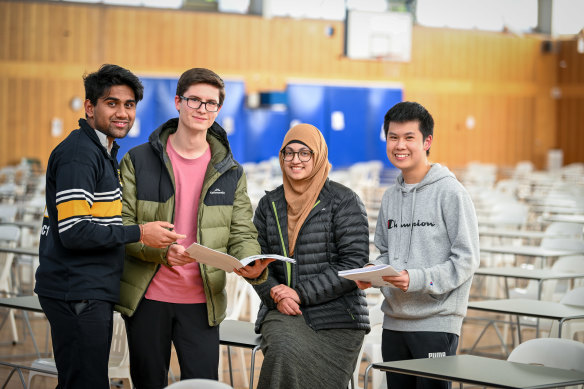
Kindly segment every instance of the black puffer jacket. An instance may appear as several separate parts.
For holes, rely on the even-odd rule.
[[[364,292],[358,289],[354,282],[338,276],[338,271],[365,266],[369,259],[369,240],[368,223],[365,208],[358,196],[350,189],[333,181],[327,180],[318,198],[317,203],[302,226],[297,240],[294,257],[298,263],[292,265],[291,280],[290,286],[295,289],[301,300],[300,308],[307,324],[314,330],[327,329],[359,329],[370,330],[367,306]],[[255,213],[254,222],[258,230],[258,240],[264,254],[276,254],[285,255],[288,250],[287,205],[282,185],[263,197],[260,201]],[[276,309],[276,305],[270,295],[271,288],[279,284],[287,284],[286,262],[276,261],[269,265],[267,281],[253,285],[262,301],[256,324],[257,333],[269,309]],[[282,248],[283,243],[286,248],[285,252]]]

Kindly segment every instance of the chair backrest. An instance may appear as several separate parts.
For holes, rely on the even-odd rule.
[[[584,251],[584,240],[577,238],[549,238],[545,237],[547,238],[543,238],[539,246],[546,249],[569,250],[577,251],[579,252]]]
[[[110,367],[123,367],[127,365],[129,368],[129,352],[124,321],[119,312],[114,312],[113,323],[113,329],[112,340],[108,365]]]
[[[511,227],[511,226],[520,227],[524,226],[527,222],[529,209],[527,205],[514,200],[512,201],[500,201],[493,205],[491,215],[487,221],[491,224],[496,224],[500,226],[504,226]]]
[[[537,338],[526,341],[520,344],[512,351],[507,359],[509,361],[530,364],[536,364],[551,367],[580,371],[584,372],[584,343],[568,339],[552,338]]]
[[[584,273],[584,255],[571,255],[569,256],[565,256],[560,258],[556,260],[552,266],[553,271],[569,273]]]
[[[18,226],[12,225],[0,225],[0,241],[5,244],[9,244],[13,242],[16,243],[18,240],[20,236],[20,230]]]
[[[3,252],[5,253],[0,253],[0,293],[12,293],[12,281],[11,272],[14,259],[14,253]],[[0,244],[12,248],[16,247],[20,236],[20,230],[17,226],[9,225],[0,225]]]
[[[0,204],[0,221],[5,222],[12,222],[15,220],[18,209],[14,205],[10,204]]]
[[[226,288],[228,303],[226,315],[226,319],[231,320],[239,320],[248,312],[250,322],[255,322],[261,301],[259,297],[251,285],[242,277],[235,275],[235,273],[227,273]]]
[[[560,301],[563,304],[573,305],[580,306],[584,306],[584,287],[579,287],[573,289],[569,291],[564,295]]]
[[[575,255],[573,256],[567,256],[557,259],[552,266],[552,270],[555,272],[566,273],[584,273],[584,255]],[[555,293],[560,297],[569,290],[576,287],[584,286],[584,278],[576,278],[571,280],[549,280],[544,283],[544,288],[551,289],[551,293]]]
[[[582,237],[584,226],[578,223],[558,222],[553,222],[549,224],[545,230],[545,234],[549,234],[550,235],[559,233],[563,235],[567,235],[573,239]]]
[[[227,384],[220,382],[212,380],[204,379],[189,379],[176,382],[166,387],[166,389],[233,389],[233,387]]]

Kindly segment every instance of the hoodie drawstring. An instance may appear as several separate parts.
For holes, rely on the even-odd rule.
[[[413,188],[413,194],[411,211],[410,226],[410,232],[408,246],[408,253],[404,263],[408,262],[410,254],[411,246],[413,232],[414,220],[414,214],[416,198],[417,186]]]
[[[402,209],[403,197],[403,192],[398,188],[396,190],[400,191],[400,195],[398,197],[398,205],[400,212],[399,222],[398,229],[398,237],[397,244],[393,245],[392,250],[393,250],[393,254],[392,256],[393,260],[398,261],[399,259],[399,245],[401,241],[401,229],[400,227],[403,222],[402,219],[403,207]]]

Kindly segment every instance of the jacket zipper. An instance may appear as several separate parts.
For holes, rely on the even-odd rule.
[[[286,250],[282,232],[276,208],[275,201],[272,201],[272,204],[278,229],[279,234],[281,242],[282,249],[283,251],[283,255],[287,257],[287,252]],[[285,264],[285,269],[287,282],[287,286],[289,286],[290,288],[291,282],[291,264],[287,262]]]

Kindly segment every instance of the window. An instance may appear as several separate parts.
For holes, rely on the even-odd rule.
[[[416,11],[417,22],[421,25],[435,27],[443,27],[467,29],[476,29],[496,31],[501,31],[505,28],[519,32],[530,32],[537,26],[538,18],[538,0],[417,0]]]

